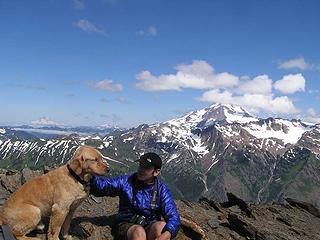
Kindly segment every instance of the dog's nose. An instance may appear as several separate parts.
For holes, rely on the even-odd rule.
[[[102,162],[105,167],[109,169],[110,167],[110,166],[104,159]]]
[[[107,174],[110,170],[110,165],[105,162],[104,163],[105,171]]]

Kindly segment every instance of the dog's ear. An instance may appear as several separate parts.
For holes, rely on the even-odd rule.
[[[79,155],[75,157],[71,160],[70,165],[71,169],[78,175],[81,175],[83,168],[84,159],[81,153],[80,155]]]
[[[78,159],[79,165],[79,166],[76,170],[76,174],[79,175],[82,173],[83,169],[84,159],[83,155],[80,155]]]

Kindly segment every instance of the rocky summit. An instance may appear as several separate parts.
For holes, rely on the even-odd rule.
[[[202,198],[195,202],[180,200],[175,200],[181,217],[182,226],[176,238],[178,240],[195,240],[199,239],[210,240],[245,240],[249,239],[262,240],[315,240],[320,239],[320,212],[316,207],[309,203],[296,200],[291,198],[287,198],[284,204],[260,204],[248,203],[231,193],[227,193],[227,200],[224,202],[219,202],[206,198]],[[74,239],[85,239],[92,240],[115,239],[115,218],[118,208],[118,199],[106,197],[98,198],[90,196],[87,200],[85,200],[77,210],[71,224],[70,232]],[[42,171],[32,171],[28,168],[21,171],[0,170],[0,205],[22,184],[33,177],[42,174]],[[29,235],[46,239],[46,234],[48,223],[48,218],[44,218],[42,221],[45,226],[43,231],[33,232]]]

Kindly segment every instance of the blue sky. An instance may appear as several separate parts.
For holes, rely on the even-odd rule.
[[[73,0],[56,0],[28,1],[0,0],[0,124],[56,123],[70,125],[96,125],[109,124],[130,127],[143,123],[154,123],[180,116],[188,111],[208,106],[214,103],[237,103],[258,116],[298,118],[313,122],[320,122],[319,92],[320,88],[320,2],[316,0],[262,1],[223,0],[219,1],[185,1]]]

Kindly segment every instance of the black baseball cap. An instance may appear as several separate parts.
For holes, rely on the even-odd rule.
[[[149,152],[140,156],[140,158],[134,162],[139,162],[141,167],[148,169],[154,167],[156,169],[161,169],[162,165],[162,161],[159,155],[153,152]]]

